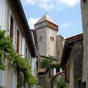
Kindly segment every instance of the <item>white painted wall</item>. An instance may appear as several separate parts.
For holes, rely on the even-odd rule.
[[[6,1],[7,0],[0,0],[0,21],[1,29],[2,29],[6,30],[7,28],[7,17],[8,7]]]
[[[6,68],[5,72],[0,70],[0,85],[4,87],[5,88],[16,88],[17,84],[16,81],[17,83],[17,77],[16,72],[13,71],[13,68],[11,64],[10,65],[7,59],[6,59],[5,63],[7,66],[7,70]],[[0,0],[0,25],[2,30],[5,29],[3,30],[7,30],[7,35],[11,34],[10,33],[10,23],[11,13],[10,9],[9,9],[7,4],[7,0]],[[27,57],[32,66],[32,71],[35,76],[36,74],[36,58],[32,59],[31,60],[30,50],[28,50],[28,48],[25,46],[27,46],[25,42],[25,38],[21,35],[20,30],[19,33],[19,54],[23,55],[24,58],[26,53],[25,52],[26,47],[27,49]],[[13,46],[16,51],[17,39],[17,30],[19,30],[16,23],[14,19],[13,30]]]
[[[24,58],[25,56],[25,40],[22,36],[22,54]]]
[[[6,0],[0,0],[0,29],[3,30],[7,30],[7,15],[8,7],[6,3]],[[4,87],[5,83],[4,84],[5,80],[5,71],[0,70],[0,86]],[[3,59],[3,61],[4,61],[4,60]]]

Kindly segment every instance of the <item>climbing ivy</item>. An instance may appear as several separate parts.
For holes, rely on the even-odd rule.
[[[5,70],[5,66],[6,67],[2,62],[2,58],[3,54],[5,58],[6,56],[7,58],[11,63],[11,65],[12,63],[14,67],[21,72],[22,72],[23,76],[24,76],[24,80],[30,85],[32,85],[37,84],[37,80],[35,78],[32,74],[31,71],[31,67],[28,62],[26,58],[24,58],[20,55],[15,52],[13,48],[12,42],[10,38],[5,36],[5,31],[1,30],[0,31],[0,68],[1,70]]]

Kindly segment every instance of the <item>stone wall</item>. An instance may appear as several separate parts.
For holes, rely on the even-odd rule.
[[[37,35],[38,47],[38,53],[39,55],[48,56],[56,56],[56,36],[57,32],[56,31],[51,29],[47,27],[44,28],[36,30]]]
[[[74,88],[74,65],[73,61],[74,63],[73,55],[73,51],[72,51],[70,56],[69,57],[68,61],[66,66],[67,66],[69,72],[67,73],[69,82],[68,84],[68,88]]]
[[[47,54],[47,46],[46,33],[46,28],[42,28],[44,29],[40,29],[36,30],[37,37],[38,47],[38,54],[41,55],[42,55],[46,56]]]
[[[83,62],[83,81],[82,79],[83,83],[85,80],[86,84],[86,88],[88,88],[88,0],[85,0],[86,2],[85,3],[83,2],[84,0],[81,0],[81,5],[82,19],[83,30],[84,36],[84,53],[83,57],[84,55]]]
[[[57,31],[54,30],[47,27],[46,31],[47,29],[47,35],[46,33],[47,38],[46,36],[47,44],[47,50],[48,56],[51,56],[56,57],[56,39]]]
[[[74,88],[76,88],[81,85],[82,79],[82,70],[83,56],[83,40],[80,41],[75,43],[74,46]],[[78,83],[79,81],[79,85]]]
[[[83,58],[83,40],[79,40],[81,41],[74,42],[74,44],[72,48],[72,50],[69,57],[67,64],[67,65],[69,68],[69,78],[68,76],[69,80],[69,88],[78,88],[79,85],[78,84],[79,80],[81,85],[82,77],[82,64],[83,60],[82,62]]]
[[[65,41],[63,37],[60,35],[59,34],[56,38],[56,50],[57,54],[56,57],[57,57],[59,61],[61,61],[61,57],[64,45],[64,41]]]

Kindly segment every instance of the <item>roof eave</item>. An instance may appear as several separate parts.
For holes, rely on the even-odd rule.
[[[66,65],[67,62],[70,54],[73,47],[73,45],[75,42],[83,40],[83,34],[78,34],[80,35],[73,36],[69,38],[67,38],[65,42],[63,51],[61,59],[61,65],[64,65],[62,66]]]
[[[7,0],[9,6],[12,13],[13,17],[14,18],[21,33],[26,40],[26,41],[28,48],[29,49],[32,56],[33,57],[37,56],[36,55],[35,51],[35,47],[33,43],[31,32],[29,30],[31,29],[29,27],[24,13],[20,0]]]

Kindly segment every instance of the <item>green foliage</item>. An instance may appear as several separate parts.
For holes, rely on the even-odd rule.
[[[3,62],[1,61],[2,55],[6,55],[8,60],[16,67],[18,71],[22,72],[24,76],[24,80],[30,85],[37,84],[37,80],[35,78],[32,74],[31,71],[31,67],[26,59],[27,58],[24,58],[20,55],[19,55],[14,51],[11,39],[10,38],[5,36],[5,31],[1,31],[0,29],[0,62]],[[0,64],[0,69],[5,70],[5,66],[1,63]]]
[[[3,53],[9,53],[9,51],[13,49],[12,43],[10,38],[5,36],[5,31],[1,31],[0,29],[0,54]]]
[[[6,65],[5,67],[2,63],[2,55],[6,56],[4,55],[8,53],[9,53],[9,50],[10,52],[12,48],[13,50],[11,40],[10,38],[5,36],[5,30],[1,31],[3,30],[0,30],[0,68],[1,70],[5,70]]]
[[[58,81],[57,86],[57,88],[66,88],[67,84],[61,77]]]
[[[2,64],[0,64],[0,68],[1,70],[5,70],[6,66]]]
[[[30,85],[37,84],[37,80],[35,78],[32,74],[31,72],[31,68],[27,60],[25,59],[27,58],[22,58],[22,56],[18,55],[16,55],[14,60],[13,61],[13,62],[17,69],[23,73],[25,81]]]
[[[5,36],[5,32],[7,31],[3,30],[4,31],[0,30],[0,39],[3,39]]]
[[[57,63],[51,63],[50,67],[51,65],[51,68],[61,68],[61,65]]]
[[[41,68],[48,68],[50,64],[52,61],[52,60],[44,58],[41,62]]]

